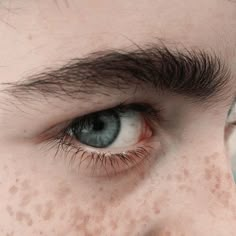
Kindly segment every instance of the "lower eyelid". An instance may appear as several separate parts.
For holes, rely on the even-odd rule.
[[[135,147],[131,150],[127,150],[122,152],[104,152],[96,150],[89,149],[85,147],[81,146],[80,147],[76,146],[73,152],[73,146],[69,147],[72,148],[66,157],[65,160],[70,169],[71,169],[79,174],[82,174],[86,176],[95,177],[110,177],[124,172],[133,168],[139,168],[145,163],[149,161],[154,149],[150,144],[144,142]],[[155,144],[155,149],[158,149],[157,144]]]

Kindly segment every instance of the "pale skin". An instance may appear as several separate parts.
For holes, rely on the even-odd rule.
[[[109,235],[170,236],[205,236],[214,235],[225,236],[236,235],[236,190],[231,169],[231,161],[227,154],[224,136],[226,125],[226,117],[236,91],[236,2],[223,0],[173,1],[158,0],[140,1],[76,0],[66,1],[32,1],[22,0],[20,1],[3,1],[0,6],[0,55],[0,90],[6,89],[5,83],[19,82],[26,74],[39,72],[44,68],[62,64],[65,60],[86,55],[97,50],[131,48],[134,42],[139,45],[154,43],[161,39],[170,45],[176,44],[180,47],[197,48],[212,50],[224,60],[231,71],[227,95],[215,102],[213,106],[193,105],[180,95],[167,93],[163,97],[150,90],[137,91],[137,97],[131,98],[132,92],[116,94],[108,100],[103,97],[98,97],[96,102],[82,101],[69,102],[54,100],[48,103],[42,100],[34,101],[28,105],[12,99],[10,95],[0,92],[0,222],[0,235],[9,236],[53,235],[58,236]],[[89,113],[96,106],[111,106],[120,99],[140,99],[145,97],[147,101],[161,103],[166,110],[170,120],[169,126],[161,127],[149,162],[135,170],[131,168],[110,178],[98,176],[89,176],[85,167],[79,172],[69,167],[60,155],[55,159],[51,158],[55,150],[47,151],[34,141],[37,134],[43,132],[53,123],[57,124],[83,114]]]

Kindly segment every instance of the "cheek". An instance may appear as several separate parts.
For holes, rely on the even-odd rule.
[[[40,235],[78,235],[82,234],[101,235],[113,235],[132,235],[136,229],[146,229],[147,233],[152,224],[156,225],[155,232],[162,233],[175,232],[178,228],[175,219],[179,219],[177,212],[183,212],[184,222],[200,221],[194,218],[192,212],[201,209],[209,216],[209,211],[216,216],[226,211],[230,212],[236,216],[236,206],[235,187],[232,181],[225,156],[215,152],[210,155],[203,155],[204,151],[196,153],[186,151],[175,155],[167,153],[160,158],[153,158],[153,162],[143,168],[125,176],[120,176],[111,180],[91,180],[74,176],[59,165],[29,157],[12,158],[2,158],[0,165],[1,171],[0,206],[2,210],[0,214],[2,233],[9,234],[15,231],[21,235],[34,235],[36,231]],[[14,230],[11,223],[14,222]],[[189,208],[184,207],[187,203]]]
[[[0,205],[1,210],[0,215],[2,233],[5,235],[16,232],[19,235],[35,235],[36,231],[40,235],[90,235],[102,235],[102,232],[111,232],[118,229],[118,221],[120,223],[119,212],[123,211],[122,202],[124,202],[125,196],[133,192],[143,175],[132,175],[127,182],[127,178],[117,178],[111,181],[81,178],[77,176],[62,170],[56,164],[47,170],[50,163],[46,161],[44,163],[37,161],[32,157],[19,157],[11,161],[6,155],[0,164],[1,172],[0,171],[1,183],[0,194],[1,198]],[[31,163],[30,159],[34,159]],[[14,221],[14,228],[12,223]]]

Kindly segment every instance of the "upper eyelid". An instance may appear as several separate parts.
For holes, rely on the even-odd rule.
[[[56,130],[58,134],[62,132],[62,128],[66,133],[67,128],[71,126],[75,120],[79,119],[83,117],[88,116],[92,114],[102,112],[108,110],[116,110],[121,112],[123,110],[133,110],[138,111],[144,113],[149,116],[150,120],[154,121],[161,121],[162,119],[161,113],[163,109],[161,107],[157,108],[155,108],[151,105],[146,103],[121,103],[115,106],[93,112],[88,113],[81,116],[76,116],[60,123],[55,124],[50,127],[46,128],[43,132],[36,136],[41,137],[38,139],[42,139],[49,138],[53,135],[55,135]]]

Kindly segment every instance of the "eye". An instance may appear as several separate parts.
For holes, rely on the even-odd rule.
[[[146,137],[151,135],[151,130],[145,127],[147,126],[140,113],[141,112],[131,110],[123,111],[108,110],[106,111],[98,112],[84,117],[76,120],[72,123],[71,127],[68,131],[69,135],[76,138],[79,142],[85,145],[97,148],[104,148],[111,147],[115,148],[131,146],[139,142],[143,135]],[[144,135],[143,132],[147,132]]]
[[[49,143],[55,147],[56,143],[56,155],[66,157],[72,167],[73,168],[83,173],[88,171],[90,175],[97,176],[110,175],[118,173],[133,167],[139,164],[143,161],[149,159],[152,148],[152,140],[159,115],[159,111],[146,104],[131,104],[129,105],[120,105],[114,108],[93,113],[80,117],[76,118],[73,120],[58,132],[58,127],[52,128],[57,130],[56,134],[50,131]]]

